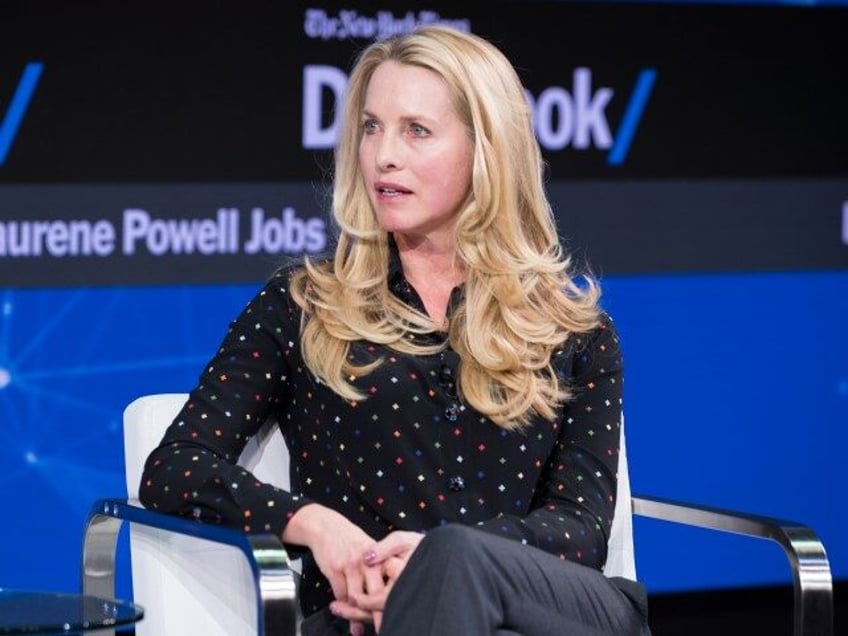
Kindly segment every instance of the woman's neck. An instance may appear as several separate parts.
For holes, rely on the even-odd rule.
[[[438,325],[445,325],[447,309],[452,290],[465,280],[465,273],[458,259],[453,245],[439,244],[429,240],[417,242],[407,240],[403,237],[395,237],[405,278],[415,289],[422,300],[429,316]]]

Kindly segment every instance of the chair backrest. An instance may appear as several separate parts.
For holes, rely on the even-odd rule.
[[[134,600],[145,608],[145,620],[136,626],[136,636],[178,634],[182,635],[225,636],[256,633],[256,602],[251,571],[238,551],[229,547],[140,526],[130,526],[130,545]],[[142,469],[147,456],[160,442],[168,425],[172,422],[188,397],[185,393],[148,395],[137,399],[126,408],[124,414],[125,461],[128,499],[137,501]],[[620,576],[636,580],[633,544],[631,499],[623,425],[622,421],[616,506],[604,572],[608,576]],[[287,448],[277,426],[267,425],[246,447],[238,462],[260,479],[283,488],[289,488],[289,460]]]
[[[618,464],[616,502],[613,521],[609,540],[607,558],[604,568],[604,574],[610,577],[617,576],[637,581],[635,562],[635,556],[633,536],[632,506],[624,422],[622,415],[620,435],[619,460]]]
[[[130,528],[130,554],[134,600],[145,608],[145,619],[135,626],[136,636],[227,636],[256,635],[257,603],[252,571],[241,552],[235,548],[144,526],[132,524]],[[167,428],[187,400],[187,394],[157,394],[142,397],[131,403],[124,411],[124,442],[127,494],[130,501],[137,502],[142,470],[147,456],[160,442]],[[259,478],[283,488],[289,485],[288,451],[277,426],[267,425],[247,445],[239,461]]]

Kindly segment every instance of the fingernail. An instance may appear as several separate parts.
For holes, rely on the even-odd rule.
[[[334,603],[330,603],[329,608],[332,614],[337,615],[339,615],[339,610],[338,606]]]
[[[351,636],[364,636],[364,627],[359,624],[352,625],[350,630]]]
[[[363,558],[366,564],[371,565],[377,557],[377,553],[373,550],[369,550],[364,553]]]

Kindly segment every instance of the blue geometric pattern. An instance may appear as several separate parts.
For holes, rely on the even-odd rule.
[[[79,584],[78,559],[83,521],[92,501],[103,496],[123,496],[124,490],[121,418],[124,406],[141,393],[189,390],[225,330],[227,324],[253,290],[253,286],[231,287],[122,288],[47,290],[3,290],[0,311],[0,460],[5,469],[0,476],[0,494],[5,512],[0,538],[0,586],[76,590]]]

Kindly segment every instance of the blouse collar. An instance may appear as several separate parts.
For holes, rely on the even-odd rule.
[[[423,302],[414,287],[409,283],[404,274],[398,248],[394,239],[390,234],[389,240],[388,285],[391,292],[402,302],[419,311],[426,312]],[[453,288],[448,304],[446,315],[449,320],[454,315],[464,299],[464,283]]]

